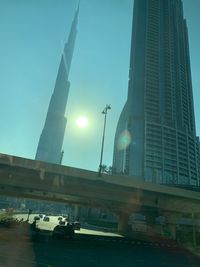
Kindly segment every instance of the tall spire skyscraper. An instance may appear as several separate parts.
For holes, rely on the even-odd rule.
[[[52,94],[47,114],[45,123],[38,145],[35,159],[47,162],[59,164],[61,163],[62,155],[62,148],[64,136],[67,120],[65,117],[65,112],[68,96],[70,85],[70,83],[68,79],[72,58],[75,42],[76,37],[79,7],[78,7],[73,21],[67,43],[65,44],[58,71],[57,77],[53,94]]]
[[[113,166],[114,170],[118,173],[123,173],[127,175],[134,175],[148,181],[157,183],[186,184],[199,185],[199,140],[196,136],[193,99],[190,64],[188,36],[186,21],[183,16],[183,8],[181,0],[134,0],[134,7],[130,62],[128,93],[127,101],[119,119],[115,139]]]

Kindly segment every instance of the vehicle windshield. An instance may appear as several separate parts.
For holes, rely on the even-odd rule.
[[[1,114],[0,127],[0,266],[44,266],[63,267],[67,266],[116,267],[149,266],[200,267],[200,112],[199,103],[200,96],[199,59],[200,36],[198,31],[200,0],[59,0],[55,1],[39,0],[1,0],[0,5],[0,30],[1,36],[0,59],[0,108]]]

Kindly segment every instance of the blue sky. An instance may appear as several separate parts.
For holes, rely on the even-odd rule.
[[[1,35],[0,52],[0,90],[1,94],[0,107],[1,116],[0,123],[0,152],[34,159],[37,146],[44,123],[49,102],[54,87],[60,59],[64,43],[67,39],[73,17],[79,1],[70,0],[0,0],[0,31]],[[103,116],[101,112],[106,104],[111,104],[112,109],[108,113],[103,162],[108,165],[112,165],[112,159],[115,130],[119,116],[127,97],[128,77],[130,46],[132,11],[133,0],[81,0],[79,16],[78,31],[69,79],[71,84],[66,114],[68,120],[63,147],[65,152],[63,160],[64,165],[93,170],[98,170],[100,154],[103,123]],[[195,108],[197,135],[200,135],[200,110],[198,102],[200,98],[200,80],[199,76],[200,62],[199,50],[200,44],[200,37],[199,32],[200,18],[198,13],[200,6],[200,0],[184,0],[184,13],[187,20],[189,32],[191,63]],[[78,128],[75,123],[76,118],[81,115],[86,115],[89,120],[89,126],[84,129]]]

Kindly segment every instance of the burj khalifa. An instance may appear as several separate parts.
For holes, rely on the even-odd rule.
[[[78,16],[79,10],[79,6],[73,20],[68,40],[65,44],[61,59],[57,76],[53,93],[51,97],[45,122],[39,141],[35,158],[37,160],[43,161],[51,163],[60,164],[62,159],[62,149],[65,131],[67,120],[65,116],[65,112],[69,93],[70,83],[68,79],[72,58],[75,44],[77,29]]]

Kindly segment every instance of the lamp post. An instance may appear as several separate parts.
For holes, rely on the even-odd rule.
[[[106,105],[106,106],[102,112],[103,115],[104,113],[104,120],[103,133],[102,140],[101,153],[100,160],[99,169],[98,176],[101,177],[102,164],[103,154],[104,145],[105,133],[106,124],[107,112],[110,108],[111,110],[111,106],[110,105]]]
[[[31,215],[32,213],[32,209],[29,209],[28,212],[27,218],[27,222],[29,222],[30,213]]]

